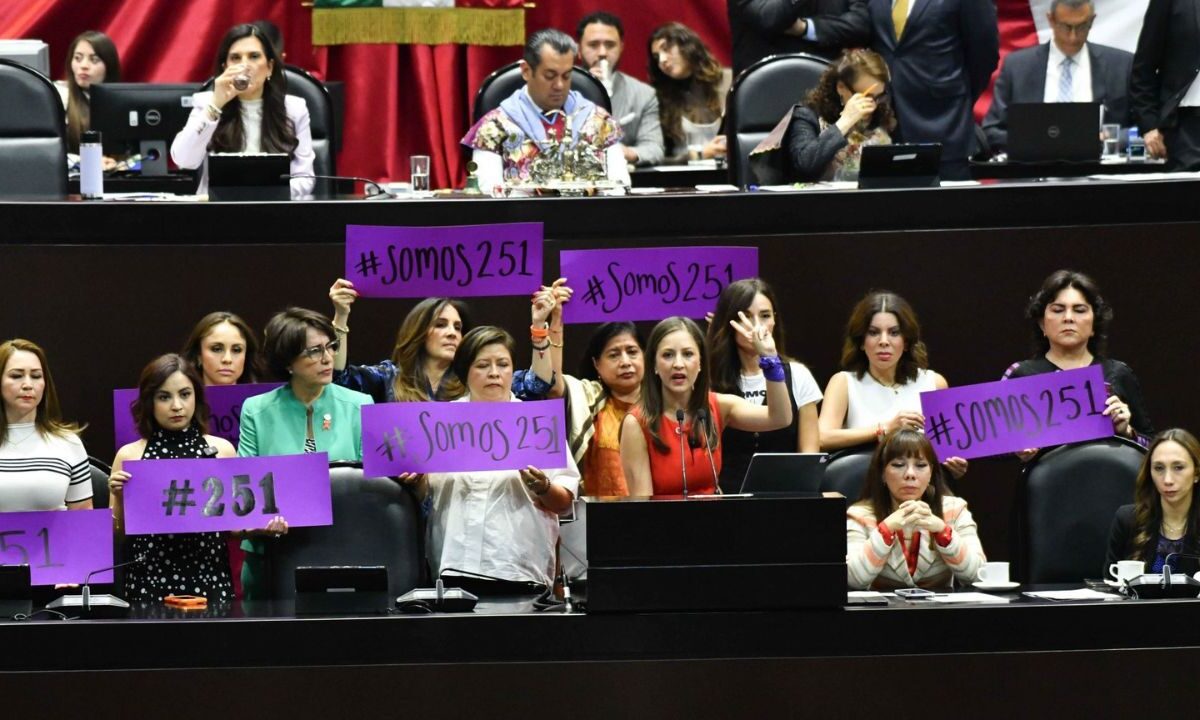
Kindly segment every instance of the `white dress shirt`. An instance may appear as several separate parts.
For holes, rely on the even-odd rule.
[[[1093,101],[1092,75],[1090,65],[1090,55],[1086,45],[1072,58],[1073,62],[1071,69],[1072,95],[1071,102],[1088,103]],[[1049,54],[1047,65],[1043,103],[1059,103],[1059,85],[1062,74],[1062,63],[1067,57],[1053,40],[1049,44]]]

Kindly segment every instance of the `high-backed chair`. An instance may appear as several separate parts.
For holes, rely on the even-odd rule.
[[[844,449],[832,454],[828,461],[820,490],[824,492],[836,491],[846,496],[848,506],[856,501],[862,489],[871,458],[875,448],[874,445],[864,445]]]
[[[295,596],[294,572],[298,566],[382,565],[387,567],[390,595],[396,597],[419,585],[423,568],[422,538],[419,507],[412,492],[390,478],[365,478],[360,467],[336,464],[330,468],[333,520],[332,526],[296,528],[268,544],[269,587],[275,599],[289,599]]]
[[[809,91],[816,86],[821,75],[828,66],[828,62],[821,58],[801,53],[769,56],[753,64],[737,76],[730,89],[726,107],[727,154],[730,182],[743,188],[752,183],[749,165],[749,154],[771,131],[795,103],[802,101]]]
[[[0,195],[40,195],[63,196],[67,193],[66,139],[65,116],[59,93],[48,78],[27,66],[0,58]]]
[[[519,62],[513,62],[497,70],[484,79],[476,95],[473,111],[473,122],[477,122],[487,112],[499,106],[501,102],[522,86],[525,82],[521,76]],[[581,93],[584,97],[608,111],[612,111],[611,100],[602,83],[585,70],[575,65],[572,70],[571,88]]]
[[[1035,459],[1024,470],[1020,523],[1020,534],[1026,557],[1024,580],[1030,583],[1078,583],[1088,577],[1101,577],[1112,522],[1118,506],[1133,502],[1135,478],[1147,451],[1136,443],[1115,437],[1097,441],[1058,447]]]
[[[107,509],[109,505],[109,495],[108,480],[111,474],[111,467],[102,461],[89,456],[90,481],[93,495],[93,508],[98,509]]]

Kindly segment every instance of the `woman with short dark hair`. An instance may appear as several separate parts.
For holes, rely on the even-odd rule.
[[[192,96],[193,109],[186,125],[176,136],[171,147],[171,158],[179,167],[189,169],[201,168],[201,179],[196,193],[204,194],[208,188],[207,157],[208,152],[285,153],[291,157],[290,174],[312,176],[315,157],[312,144],[309,113],[304,99],[287,94],[284,65],[272,43],[263,36],[261,29],[252,24],[240,24],[230,29],[220,42],[215,61],[213,90]],[[291,180],[292,197],[311,195],[315,180],[309,177]]]
[[[961,586],[973,583],[986,560],[975,523],[965,501],[951,494],[945,483],[944,473],[931,444],[924,434],[914,429],[902,428],[885,436],[875,449],[859,499],[847,511],[847,556],[848,584],[851,589],[889,590],[902,587],[944,588],[950,585],[953,577]]]
[[[262,372],[260,365],[261,360],[258,342],[254,332],[244,320],[234,313],[222,311],[206,314],[194,327],[186,341],[181,353],[199,372],[205,385],[229,385],[241,383],[255,383]]]

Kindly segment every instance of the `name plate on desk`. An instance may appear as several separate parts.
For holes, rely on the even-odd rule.
[[[754,247],[685,247],[672,248],[618,249],[563,251],[560,255],[560,275],[569,279],[576,292],[574,299],[564,307],[564,321],[571,323],[593,323],[613,321],[654,321],[677,315],[698,318],[715,309],[718,297],[725,287],[739,279],[754,277],[758,275],[758,249]]]
[[[132,535],[210,532],[264,528],[273,517],[282,515],[291,527],[331,525],[332,521],[331,495],[327,453],[234,458],[143,460],[126,462],[123,467],[131,476],[124,488],[125,531]]]
[[[1025,449],[1092,440],[1113,436],[1112,420],[1103,414],[1106,397],[1104,376],[1101,366],[1091,367],[921,393],[921,402],[926,424],[925,431],[939,458],[960,457],[967,459],[1015,452]]]
[[[112,517],[109,510],[78,510],[70,511],[12,512],[0,513],[0,565],[29,565],[32,585],[81,584],[90,572],[113,565],[113,532]],[[113,582],[113,572],[109,570],[92,576],[95,583]]]
[[[541,469],[567,467],[565,410],[562,399],[524,402],[413,402],[366,405],[362,407],[364,474],[369,477],[389,476],[405,472],[460,472],[513,470],[532,465]]]
[[[426,227],[398,227],[351,225],[346,226],[345,277],[353,282],[358,293],[365,297],[405,298],[527,295],[541,286],[543,251],[543,225],[539,223],[508,223],[489,225]]]
[[[211,385],[204,388],[205,398],[210,408],[209,434],[228,440],[236,447],[239,440],[241,407],[247,398],[266,393],[279,387],[282,383],[259,383],[255,384]],[[116,447],[121,447],[140,438],[130,410],[131,405],[138,399],[138,389],[118,389],[113,391],[113,411]]]

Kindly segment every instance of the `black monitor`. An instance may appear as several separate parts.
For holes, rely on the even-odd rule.
[[[185,125],[192,110],[192,96],[202,88],[199,84],[103,83],[92,85],[90,89],[90,128],[101,132],[105,146],[136,144],[142,157],[142,175],[167,175],[167,146]]]

